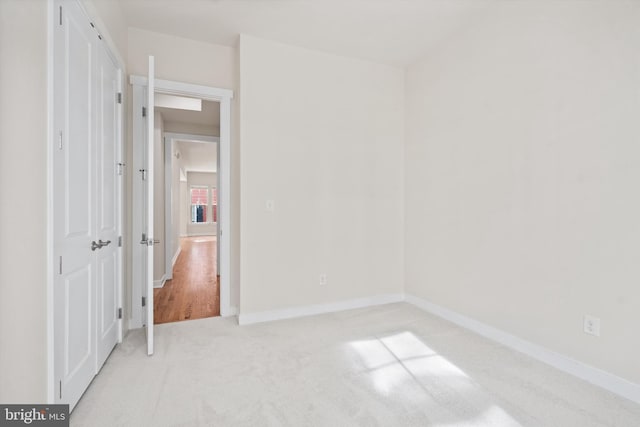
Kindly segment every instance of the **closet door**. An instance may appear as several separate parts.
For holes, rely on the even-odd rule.
[[[121,178],[118,174],[120,134],[120,110],[117,96],[119,89],[119,70],[98,33],[77,0],[60,0],[55,2],[54,65],[54,128],[56,140],[53,157],[53,215],[55,266],[54,291],[54,355],[55,401],[74,407],[116,344],[121,326],[119,321],[120,251],[118,244]]]
[[[94,376],[96,366],[95,339],[96,273],[92,248],[96,200],[95,199],[93,166],[95,157],[93,152],[95,133],[93,93],[95,69],[96,36],[83,12],[75,2],[56,2],[56,8],[60,5],[60,16],[55,25],[54,104],[54,120],[56,143],[54,150],[54,266],[55,271],[54,288],[54,359],[55,391],[56,402],[69,403],[73,408]]]
[[[117,342],[118,334],[118,274],[119,270],[118,231],[117,225],[119,207],[118,194],[118,133],[118,105],[117,101],[118,87],[118,68],[104,47],[100,46],[95,56],[96,64],[96,83],[95,87],[96,123],[95,177],[96,211],[94,237],[98,239],[99,249],[94,252],[96,265],[97,313],[97,372],[103,364]]]

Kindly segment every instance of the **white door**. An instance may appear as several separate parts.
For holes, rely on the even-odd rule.
[[[66,2],[61,18],[62,25],[55,25],[55,118],[56,146],[54,150],[54,251],[55,255],[54,304],[54,335],[56,402],[68,403],[73,407],[93,378],[96,369],[95,334],[96,273],[94,267],[92,246],[95,214],[95,193],[92,189],[94,182],[93,162],[94,120],[92,98],[93,81],[95,63],[92,58],[96,51],[95,34],[77,4]]]
[[[119,260],[118,239],[119,186],[118,163],[118,108],[117,97],[119,89],[118,68],[104,48],[96,52],[97,67],[95,100],[96,112],[96,148],[95,153],[96,213],[94,233],[101,248],[93,252],[96,259],[97,322],[97,371],[99,370],[114,347],[118,338],[118,310],[119,306],[118,289]]]
[[[121,326],[118,316],[120,276],[120,252],[117,247],[121,207],[119,203],[120,178],[116,167],[120,156],[120,112],[116,96],[120,86],[119,69],[77,1],[55,1],[54,48],[54,119],[55,145],[53,151],[53,209],[54,267],[54,361],[55,403],[68,403],[72,410],[117,342]]]
[[[146,244],[146,272],[145,283],[146,303],[144,308],[146,324],[147,348],[148,355],[152,355],[154,351],[154,317],[153,278],[154,270],[153,266],[154,254],[153,244],[156,242],[153,237],[154,227],[154,172],[153,168],[154,162],[154,92],[155,88],[154,77],[154,57],[149,55],[146,109],[147,126],[144,162],[145,161],[146,176],[144,180],[144,200],[143,204],[144,208],[143,229],[146,233],[141,243]]]

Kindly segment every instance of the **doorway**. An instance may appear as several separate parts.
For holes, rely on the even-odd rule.
[[[219,103],[203,100],[201,112],[172,111],[166,108],[156,108],[155,117],[162,123],[164,146],[164,256],[164,275],[159,278],[163,271],[156,272],[154,295],[154,320],[156,324],[220,316],[219,232],[219,213],[220,207],[218,194],[219,142]],[[200,131],[209,135],[203,135],[171,132],[174,130]],[[157,265],[162,268],[162,254],[158,254]],[[161,224],[160,218],[156,219],[155,224]]]
[[[156,180],[155,173],[159,165],[149,167],[149,159],[145,158],[145,142],[150,132],[157,132],[154,128],[155,120],[144,118],[156,114],[145,114],[147,105],[157,105],[147,101],[157,94],[193,98],[204,101],[216,101],[219,105],[219,116],[220,120],[218,141],[217,198],[221,204],[217,215],[216,258],[209,261],[219,276],[219,311],[221,316],[231,315],[230,299],[230,208],[230,104],[233,92],[229,90],[196,85],[179,82],[154,79],[152,93],[147,93],[147,77],[131,76],[130,81],[133,86],[133,124],[134,150],[133,154],[134,170],[139,171],[141,175],[133,179],[137,181],[147,180],[148,186]],[[145,245],[133,245],[133,271],[132,306],[130,324],[131,328],[146,326],[148,341],[152,342],[153,308],[154,283],[155,274],[148,274],[143,262],[135,262],[144,259]],[[164,222],[152,221],[161,225],[147,230],[139,219],[143,216],[145,195],[142,191],[144,187],[134,181],[133,208],[133,235],[141,236],[140,243],[153,241],[157,249],[156,242],[164,239]],[[166,266],[166,250],[153,251],[153,266],[160,265]],[[164,213],[164,208],[153,205],[154,212],[160,210]],[[173,132],[181,132],[185,129],[172,127]],[[154,187],[164,188],[163,181]],[[157,280],[173,280],[173,278],[165,277]],[[149,345],[148,353],[153,354],[152,346]],[[153,240],[149,236],[148,232],[153,233]],[[174,269],[169,270],[172,276]],[[163,234],[163,239],[157,237]],[[151,304],[145,305],[148,300]]]

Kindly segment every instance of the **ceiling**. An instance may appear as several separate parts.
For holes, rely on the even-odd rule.
[[[217,143],[206,143],[186,141],[177,141],[176,146],[176,150],[180,152],[180,163],[181,167],[184,171],[199,172],[216,172],[217,168]]]
[[[220,112],[219,103],[214,101],[202,101],[202,109],[200,112],[196,111],[185,110],[161,107],[155,107],[155,111],[160,112],[164,121],[169,122],[200,125],[219,128],[220,122]]]
[[[229,46],[236,46],[239,34],[241,33],[303,47],[400,66],[407,66],[419,60],[437,43],[475,19],[479,13],[500,0],[119,0],[128,26]]]

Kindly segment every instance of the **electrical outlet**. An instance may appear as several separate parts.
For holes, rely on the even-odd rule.
[[[319,285],[321,285],[322,286],[327,284],[327,275],[323,273],[319,275]]]
[[[588,334],[596,336],[600,336],[600,319],[594,316],[588,315],[584,315],[584,332]]]

